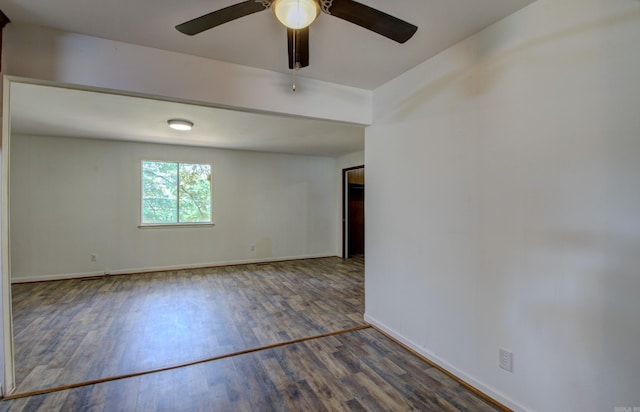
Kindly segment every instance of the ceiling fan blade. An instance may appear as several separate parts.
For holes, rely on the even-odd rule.
[[[377,33],[390,39],[400,43],[404,43],[412,37],[417,30],[417,26],[355,1],[351,0],[334,0],[328,12],[334,16],[345,20]]]
[[[174,28],[183,33],[189,35],[194,35],[228,22],[257,12],[265,10],[264,3],[253,0],[248,0],[207,14],[178,25]]]
[[[299,63],[299,68],[306,67],[309,65],[309,27],[297,30],[291,29],[287,29],[288,50],[289,62],[289,69],[293,69],[296,68],[296,63]],[[294,51],[294,43],[295,45],[295,54]]]

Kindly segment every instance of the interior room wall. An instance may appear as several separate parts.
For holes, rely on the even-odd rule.
[[[3,336],[0,340],[0,366],[0,395],[4,395],[4,391],[6,387],[5,382],[5,344]],[[4,274],[4,258],[3,251],[4,253],[3,242],[4,244],[3,218],[0,218],[0,279]],[[5,317],[5,311],[4,307],[6,290],[4,291],[3,282],[0,282],[0,319],[3,324],[6,322]],[[0,144],[0,193],[3,193],[3,184],[4,180],[2,178],[4,172],[2,160],[3,160],[3,151],[2,144]],[[0,202],[0,215],[2,217],[5,209],[4,202],[4,196],[0,196],[3,198]],[[0,118],[0,126],[2,123],[2,118]],[[0,91],[2,91],[2,86],[0,86]]]
[[[12,137],[11,182],[11,261],[13,282],[92,274],[129,272],[179,267],[207,266],[220,264],[335,255],[337,233],[335,200],[339,193],[335,180],[336,158],[288,155],[87,139],[17,135]],[[140,172],[142,160],[213,163],[213,211],[215,226],[188,228],[140,228]],[[97,262],[91,262],[90,254],[97,254]]]
[[[338,158],[338,162],[340,174],[342,174],[343,169],[357,166],[364,165],[364,155],[365,157],[364,151],[359,151],[357,152],[351,153],[343,155]]]
[[[546,411],[612,411],[617,407],[640,407],[640,359],[638,355],[640,299],[640,183],[640,80],[640,3],[635,0],[541,0],[451,48],[374,92],[375,123],[366,129],[367,215],[366,319],[489,394],[517,410]],[[513,374],[498,368],[498,350],[500,346],[514,353]]]

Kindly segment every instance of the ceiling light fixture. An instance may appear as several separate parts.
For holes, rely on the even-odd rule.
[[[191,130],[194,125],[194,123],[190,121],[182,119],[171,119],[167,122],[172,129],[183,131],[187,131]]]
[[[301,29],[307,27],[316,19],[320,11],[319,3],[315,0],[274,0],[272,4],[272,10],[278,20],[287,27],[293,29]]]

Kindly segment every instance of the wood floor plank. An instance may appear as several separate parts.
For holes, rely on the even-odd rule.
[[[327,364],[322,361],[322,357],[317,356],[319,352],[312,350],[309,345],[299,345],[288,351],[282,351],[276,354],[278,360],[288,372],[288,376],[295,381],[305,384],[308,388],[314,392],[326,409],[332,411],[346,409],[347,401],[352,398],[352,394],[345,390],[343,386],[336,383],[340,382],[335,377],[335,369],[331,364]],[[322,369],[326,369],[330,373],[326,374],[316,373]],[[322,341],[328,338],[317,340]]]
[[[33,386],[47,385],[54,386],[58,380],[58,378],[62,371],[62,368],[51,368],[41,365],[37,365],[24,379],[24,384],[26,387]]]

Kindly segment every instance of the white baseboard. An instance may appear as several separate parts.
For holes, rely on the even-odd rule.
[[[82,272],[80,273],[58,274],[53,275],[33,276],[26,277],[22,278],[12,278],[11,281],[12,284],[17,283],[25,283],[45,281],[63,280],[92,277],[102,276],[106,273],[102,272]]]
[[[494,389],[486,385],[455,367],[409,339],[365,313],[363,320],[387,334],[438,366],[453,375],[460,380],[464,382],[498,402],[517,412],[526,412],[527,410]]]
[[[94,272],[74,273],[61,274],[12,278],[10,283],[26,283],[47,281],[77,279],[94,277],[108,275],[122,275],[139,273],[158,272],[195,269],[203,268],[250,264],[268,263],[275,262],[294,260],[313,259],[317,258],[336,257],[336,255],[318,254],[316,255],[310,255],[249,259],[191,264],[165,266],[145,267]]]

